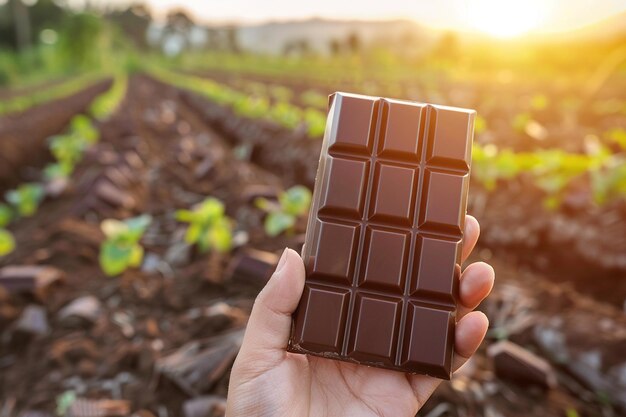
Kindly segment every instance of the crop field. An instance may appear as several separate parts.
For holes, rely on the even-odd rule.
[[[470,260],[493,264],[497,278],[493,294],[478,307],[491,320],[487,338],[474,358],[449,382],[445,382],[417,415],[427,417],[452,416],[626,416],[626,63],[602,64],[601,55],[569,73],[556,63],[546,64],[547,70],[530,72],[526,64],[503,64],[483,69],[456,68],[448,61],[372,64],[365,58],[269,57],[246,53],[211,52],[170,59],[152,54],[105,66],[0,88],[0,416],[222,416],[230,372],[254,301],[285,246],[301,251],[325,125],[329,93],[344,91],[477,109],[468,212],[481,222],[481,238]],[[523,346],[557,382],[553,384],[524,384],[505,378],[489,350],[504,339]]]

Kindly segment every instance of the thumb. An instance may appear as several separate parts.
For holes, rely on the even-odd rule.
[[[272,366],[284,357],[290,334],[292,315],[298,304],[303,291],[305,278],[305,271],[302,259],[296,252],[286,248],[281,257],[276,270],[266,285],[257,297],[250,316],[239,356],[247,361],[251,360],[258,361],[257,365],[266,366]]]

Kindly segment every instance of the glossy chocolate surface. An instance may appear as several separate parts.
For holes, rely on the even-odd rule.
[[[289,350],[413,373],[422,373],[446,379],[450,378],[453,353],[461,250],[468,189],[474,119],[475,113],[470,110],[342,93],[332,95],[303,254],[307,273],[305,290],[294,319]]]

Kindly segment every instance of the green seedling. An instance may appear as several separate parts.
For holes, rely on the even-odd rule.
[[[116,76],[112,87],[105,93],[96,98],[90,108],[90,113],[96,120],[105,120],[111,116],[119,106],[125,95],[127,90],[128,78],[124,73]]]
[[[328,96],[320,93],[314,90],[306,90],[300,97],[301,101],[306,105],[318,109],[325,110],[328,105]]]
[[[278,204],[276,204],[264,198],[259,198],[255,200],[255,205],[269,214],[265,217],[264,227],[266,232],[269,236],[274,237],[279,235],[284,232],[292,233],[298,217],[305,215],[308,211],[311,201],[312,196],[310,190],[303,186],[295,186],[280,194]]]
[[[15,241],[13,235],[8,231],[6,229],[0,228],[0,258],[12,252],[15,248]]]
[[[232,247],[232,222],[225,214],[225,209],[223,203],[217,199],[213,198],[207,198],[202,202],[194,206],[192,210],[181,209],[176,212],[175,216],[178,221],[189,224],[185,237],[185,241],[189,244],[198,246],[201,252],[205,252],[209,250],[214,250],[220,252],[228,252]]]
[[[313,108],[306,108],[304,115],[304,119],[306,123],[307,127],[307,132],[310,138],[318,138],[323,136],[325,131],[326,123],[326,114],[320,111]]]
[[[13,212],[9,206],[5,204],[0,203],[0,228],[6,227],[9,224],[13,218]]]
[[[99,139],[99,132],[88,117],[83,115],[78,115],[73,117],[70,123],[70,134],[77,137],[81,140],[90,145],[96,143]]]
[[[67,416],[68,411],[72,405],[73,405],[77,398],[76,392],[72,390],[68,390],[61,394],[56,397],[56,412],[57,416],[62,417]]]
[[[54,136],[49,139],[49,150],[58,162],[68,167],[72,167],[81,160],[84,152],[90,144],[77,134],[68,134],[64,135],[60,135]]]
[[[302,120],[302,111],[297,107],[285,101],[283,101],[275,104],[271,109],[269,115],[270,118],[280,125],[288,129],[293,129],[297,128],[300,124]]]
[[[5,198],[15,209],[20,216],[25,217],[29,217],[35,214],[39,205],[43,199],[45,194],[42,185],[35,183],[21,184],[17,189],[7,192]]]
[[[75,167],[71,164],[67,163],[56,162],[58,163],[52,163],[47,165],[43,171],[45,180],[61,179],[68,178],[72,173]]]
[[[109,276],[116,276],[130,268],[135,268],[140,266],[143,259],[144,251],[140,241],[151,222],[152,218],[148,215],[143,215],[132,218],[122,221],[111,219],[104,220],[101,224],[101,229],[107,238],[101,245],[99,260],[102,270]]]

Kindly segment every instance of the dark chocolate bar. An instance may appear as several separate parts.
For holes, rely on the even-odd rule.
[[[467,198],[475,111],[463,109],[342,93],[332,95],[303,254],[307,275],[305,290],[295,315],[289,346],[289,351],[309,354],[413,373],[421,373],[447,379],[451,376],[462,242]]]

